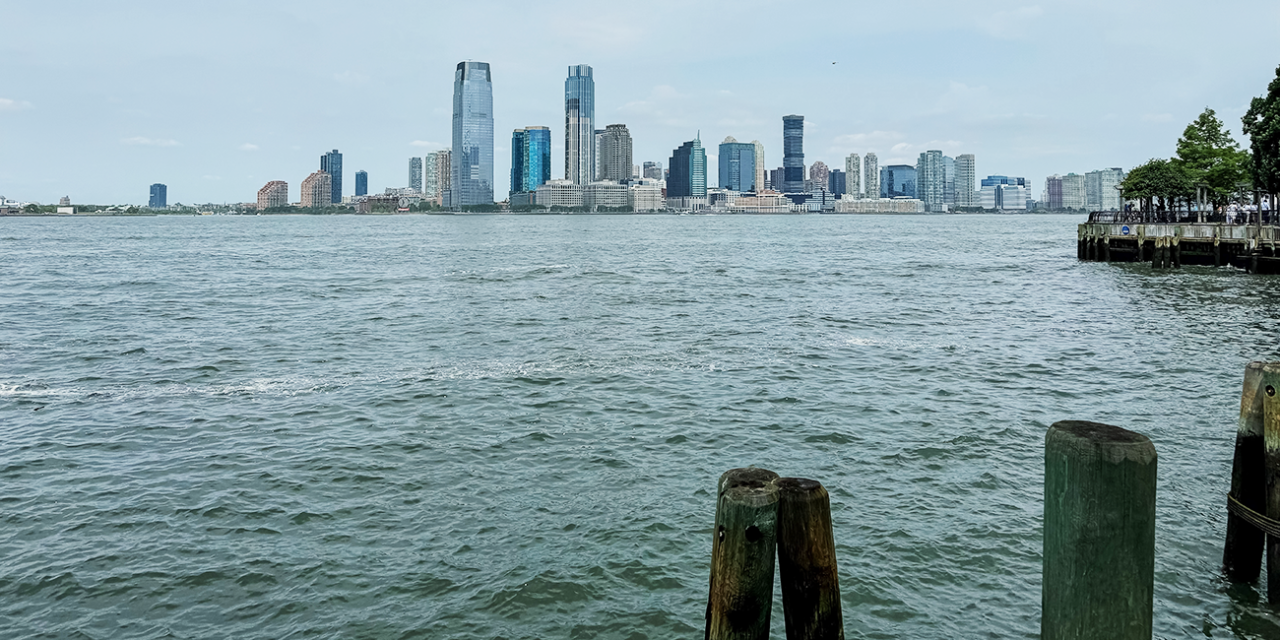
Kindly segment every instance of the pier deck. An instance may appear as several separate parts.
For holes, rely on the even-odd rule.
[[[1150,262],[1154,268],[1179,267],[1184,264],[1220,266],[1229,265],[1255,273],[1268,274],[1280,273],[1280,260],[1276,248],[1280,238],[1280,229],[1272,221],[1262,224],[1227,224],[1223,222],[1125,222],[1121,216],[1094,213],[1089,221],[1078,226],[1078,260],[1117,262]]]

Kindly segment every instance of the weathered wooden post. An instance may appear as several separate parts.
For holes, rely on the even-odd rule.
[[[1110,251],[1110,236],[1102,236],[1102,261],[1107,263],[1111,262]]]
[[[1238,582],[1253,582],[1260,576],[1264,544],[1264,532],[1244,519],[1249,515],[1242,507],[1257,514],[1266,513],[1266,498],[1263,417],[1262,362],[1250,362],[1245,369],[1228,505],[1226,540],[1224,545],[1223,568],[1227,579]]]
[[[778,488],[774,482],[778,474],[762,469],[749,468],[732,470],[723,474],[718,484],[718,498],[712,554],[710,589],[707,612],[705,639],[710,640],[767,640],[769,632],[775,567]]]
[[[1118,427],[1084,421],[1064,421],[1053,424],[1046,434],[1042,606],[1042,636],[1043,640],[1108,638],[1115,640],[1151,640],[1152,634],[1156,476],[1157,458],[1155,448],[1147,437]]]
[[[1276,521],[1280,520],[1280,398],[1277,394],[1280,389],[1280,364],[1270,363],[1261,367],[1260,393],[1262,405],[1266,499],[1267,532],[1266,543],[1267,554],[1268,601],[1273,604],[1280,603],[1280,528]]]
[[[819,481],[799,478],[782,478],[776,482],[779,492],[777,545],[787,640],[844,640],[842,614],[829,495]]]
[[[1152,261],[1152,269],[1159,269],[1163,267],[1163,258],[1162,251],[1163,253],[1162,238],[1158,237],[1153,240]]]
[[[1172,267],[1176,269],[1181,267],[1181,259],[1180,238],[1176,236],[1170,240],[1172,247]]]

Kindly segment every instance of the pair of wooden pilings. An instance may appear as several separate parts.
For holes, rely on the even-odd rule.
[[[706,640],[763,640],[769,637],[776,554],[782,591],[787,640],[843,640],[844,636],[829,496],[820,482],[799,478],[781,478],[773,471],[751,467],[726,471],[719,480],[705,636]]]
[[[1158,237],[1153,240],[1152,268],[1181,268],[1181,254],[1179,238],[1175,237]]]
[[[1230,491],[1228,497],[1228,518],[1223,560],[1224,575],[1232,582],[1255,582],[1260,575],[1264,548],[1267,567],[1267,593],[1270,604],[1280,603],[1280,480],[1280,394],[1280,363],[1251,362],[1246,366],[1241,401]]]

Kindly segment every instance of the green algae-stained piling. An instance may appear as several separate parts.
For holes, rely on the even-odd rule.
[[[712,553],[710,591],[708,603],[705,639],[710,640],[764,640],[768,638],[772,604],[776,548],[776,531],[779,494],[775,481],[778,475],[768,470],[750,468],[732,470],[722,475],[718,485],[718,496]]]
[[[1265,469],[1263,423],[1263,392],[1261,385],[1264,362],[1250,362],[1245,369],[1233,463],[1230,496],[1244,506],[1258,513],[1266,513]],[[1264,532],[1229,510],[1223,560],[1223,570],[1229,580],[1237,582],[1253,582],[1260,576],[1264,544]]]
[[[799,478],[782,478],[776,481],[779,491],[777,536],[778,562],[783,602],[787,640],[844,640],[834,538],[828,493],[818,481]]]
[[[1152,637],[1156,482],[1157,454],[1149,438],[1118,427],[1085,421],[1064,421],[1053,424],[1046,434],[1041,638],[1045,640],[1080,640],[1102,638],[1121,640],[1148,640]]]
[[[1280,366],[1272,365],[1263,365],[1260,383],[1261,389],[1258,393],[1262,401],[1262,420],[1263,424],[1266,498],[1266,516],[1273,521],[1280,520],[1280,394]],[[1266,541],[1267,558],[1268,600],[1271,604],[1280,603],[1280,537],[1268,533]]]

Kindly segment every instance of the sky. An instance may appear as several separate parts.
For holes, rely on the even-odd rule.
[[[1214,109],[1241,141],[1240,120],[1252,97],[1262,95],[1280,65],[1280,1],[1056,1],[716,2],[654,0],[627,3],[364,0],[220,0],[216,2],[19,0],[6,4],[0,48],[0,196],[23,201],[145,205],[150,183],[166,183],[170,203],[251,202],[268,180],[288,181],[292,202],[322,153],[337,147],[344,155],[344,193],[353,193],[355,170],[367,170],[371,192],[408,185],[408,160],[450,145],[453,72],[459,60],[490,62],[494,81],[496,200],[508,193],[511,130],[535,124],[552,128],[552,178],[564,177],[564,82],[569,64],[593,65],[598,125],[626,123],[633,138],[634,162],[668,162],[673,149],[699,134],[708,154],[709,184],[716,184],[716,146],[727,136],[764,143],[766,168],[781,166],[782,115],[805,115],[805,160],[843,169],[846,154],[876,152],[881,164],[913,164],[922,150],[975,154],[978,173],[1028,177],[1038,198],[1045,176],[1119,166],[1128,169],[1153,157],[1170,157],[1181,131],[1207,107]]]

